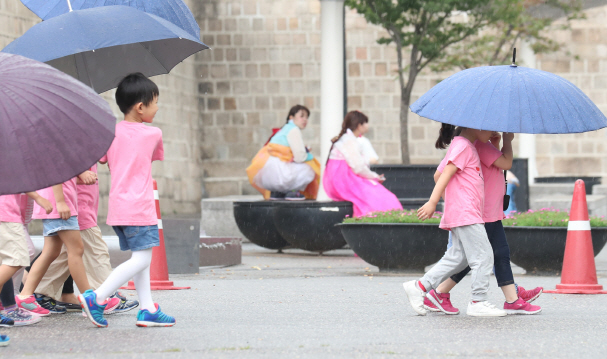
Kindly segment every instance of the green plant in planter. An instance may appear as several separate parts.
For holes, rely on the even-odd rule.
[[[510,214],[507,218],[502,221],[504,226],[513,226],[522,227],[526,226],[535,227],[568,227],[569,213],[565,211],[561,211],[552,209],[542,209],[537,211],[531,210],[527,212]],[[384,212],[375,212],[361,217],[345,218],[343,223],[416,223],[439,224],[443,213],[436,212],[433,217],[425,221],[418,220],[416,210],[393,210]],[[607,227],[607,220],[603,217],[595,217],[590,218],[591,227]]]

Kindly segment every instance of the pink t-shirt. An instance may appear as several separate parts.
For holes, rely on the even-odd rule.
[[[27,204],[27,195],[23,194],[12,194],[10,195],[6,195],[0,196],[0,222],[25,223],[25,215]]]
[[[496,160],[502,156],[502,152],[493,146],[490,142],[484,143],[476,141],[474,145],[478,153],[482,167],[484,182],[484,192],[485,196],[483,218],[486,223],[499,221],[505,218],[503,211],[503,199],[505,192],[505,182],[503,170],[493,165]]]
[[[78,217],[78,221],[80,230],[85,230],[97,226],[97,221],[99,198],[99,186],[97,181],[95,184],[91,185],[77,184]],[[97,173],[97,165],[95,164],[90,170],[95,173]]]
[[[445,210],[439,227],[448,230],[452,228],[475,224],[480,224],[484,223],[482,216],[484,204],[484,183],[480,160],[477,152],[473,144],[465,138],[457,135],[453,140],[449,148],[445,157],[439,166],[438,171],[442,172],[446,166],[450,163],[454,164],[458,170],[448,183],[445,192]]]
[[[59,219],[61,218],[57,209],[56,203],[52,187],[47,187],[47,188],[37,191],[39,195],[49,200],[53,206],[53,210],[50,214],[46,214],[46,211],[36,203],[34,206],[33,219]],[[78,205],[77,198],[76,177],[75,177],[63,183],[64,199],[70,210],[72,216],[78,216]]]
[[[164,152],[162,138],[162,131],[158,128],[145,125],[141,123],[135,123],[123,121],[116,124],[115,138],[106,155],[99,161],[108,163],[111,175],[111,186],[109,198],[107,224],[115,226],[143,226],[154,225],[158,223],[155,204],[151,172],[152,168],[152,161],[160,161],[164,159]]]

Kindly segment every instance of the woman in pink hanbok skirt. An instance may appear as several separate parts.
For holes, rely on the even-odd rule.
[[[338,137],[333,139],[333,145],[330,152],[323,179],[323,185],[326,193],[333,201],[348,201],[353,203],[354,216],[358,217],[366,215],[372,212],[394,210],[392,209],[402,210],[402,206],[396,196],[381,184],[386,178],[370,170],[369,164],[365,159],[358,138],[368,131],[368,117],[359,111],[352,111],[347,114],[342,125],[342,129]]]

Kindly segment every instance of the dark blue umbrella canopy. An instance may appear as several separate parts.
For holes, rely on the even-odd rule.
[[[200,29],[192,13],[185,3],[181,0],[71,0],[71,6],[73,10],[79,10],[97,7],[117,5],[122,5],[132,7],[147,13],[155,15],[173,23],[186,31],[196,38],[200,39]],[[70,11],[66,0],[22,0],[22,3],[38,16],[45,20],[64,14]]]
[[[90,88],[71,77],[45,64],[16,55],[0,53],[0,195],[33,191],[67,181],[88,169],[105,154],[113,141],[116,121],[107,102]]]
[[[170,22],[156,16],[125,6],[106,6],[90,9],[73,11],[42,22],[32,27],[23,35],[5,47],[2,51],[27,57],[50,65],[80,80],[100,93],[116,87],[120,80],[129,73],[140,72],[147,76],[152,76],[169,73],[172,68],[194,53],[209,48],[197,38]]]
[[[425,118],[444,123],[471,128],[504,132],[538,134],[558,134],[588,132],[607,127],[607,118],[582,91],[566,79],[548,72],[523,67],[507,66],[489,66],[473,68],[461,71],[442,81],[427,92],[409,107],[413,112]]]

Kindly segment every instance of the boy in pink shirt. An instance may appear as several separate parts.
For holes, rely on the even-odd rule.
[[[538,298],[542,291],[541,286],[530,291],[520,287],[518,291],[515,285],[510,263],[509,248],[501,220],[504,218],[503,209],[503,201],[505,193],[505,183],[503,171],[511,168],[513,159],[512,142],[514,135],[510,133],[504,133],[503,138],[504,142],[502,150],[498,150],[501,137],[498,132],[494,132],[490,142],[483,143],[477,140],[474,144],[479,156],[484,176],[484,192],[485,196],[483,216],[484,225],[494,254],[494,270],[497,281],[505,296],[504,310],[509,314],[535,314],[540,312],[541,308],[528,303]],[[458,314],[459,310],[451,304],[449,291],[470,272],[470,266],[459,273],[452,276],[441,284],[437,288],[430,291],[424,301],[426,309],[432,311],[441,311],[447,314]],[[447,162],[443,160],[436,171],[435,178],[442,173]]]
[[[51,212],[46,211],[37,204],[34,209],[33,219],[43,219],[43,233],[45,240],[42,252],[31,268],[21,293],[16,297],[17,305],[22,308],[43,316],[49,315],[51,311],[40,306],[35,297],[34,292],[50,265],[59,255],[64,244],[67,249],[69,270],[80,290],[86,290],[90,288],[82,260],[83,250],[83,243],[80,235],[77,216],[78,216],[77,190],[76,188],[77,178],[75,177],[65,182],[39,191],[42,196],[48,198],[53,206]],[[65,308],[58,308],[52,313],[65,313]]]
[[[78,297],[84,311],[92,322],[99,327],[107,327],[107,321],[103,316],[104,304],[97,298],[105,298],[113,293],[124,283],[133,278],[141,306],[137,316],[136,326],[174,326],[175,319],[163,313],[158,305],[152,301],[150,285],[150,267],[152,256],[152,248],[159,245],[158,223],[155,206],[151,173],[153,161],[164,160],[164,154],[161,129],[144,125],[144,123],[152,123],[158,108],[157,103],[159,94],[158,87],[141,73],[127,75],[120,83],[116,91],[116,100],[120,109],[124,114],[124,120],[116,125],[115,138],[106,155],[99,162],[108,164],[112,178],[109,200],[107,224],[112,225],[120,240],[121,250],[132,250],[132,257],[114,270],[103,284],[94,291],[88,290]]]

